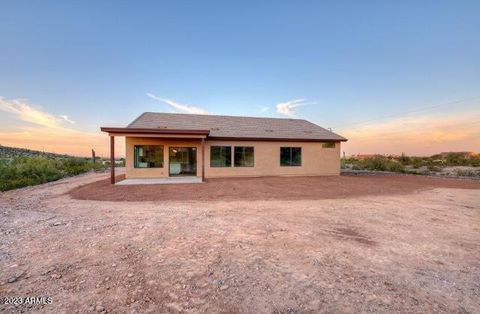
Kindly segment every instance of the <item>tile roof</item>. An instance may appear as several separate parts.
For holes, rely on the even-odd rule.
[[[292,140],[307,140],[346,141],[345,138],[317,125],[302,119],[276,118],[267,118],[232,116],[166,113],[165,113],[145,112],[126,127],[129,128],[188,130],[209,130],[209,138],[279,139]]]

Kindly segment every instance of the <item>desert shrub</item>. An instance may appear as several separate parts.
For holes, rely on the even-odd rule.
[[[393,161],[389,161],[387,165],[387,170],[393,172],[400,172],[400,173],[404,172],[404,166],[400,163]]]
[[[87,159],[77,158],[69,158],[62,160],[62,161],[59,165],[66,175],[77,175],[82,173],[87,172],[93,169],[94,165],[92,162],[85,160]]]
[[[409,165],[411,162],[411,158],[402,153],[402,154],[398,159],[399,162],[403,165]]]
[[[469,158],[467,157],[462,153],[451,153],[447,155],[446,159],[446,163],[451,166],[465,166],[469,164]]]
[[[22,178],[6,180],[0,180],[0,191],[5,191],[9,190],[37,184],[33,179],[24,177]]]
[[[469,159],[469,162],[470,166],[476,167],[480,167],[480,154],[479,154],[475,156],[471,156]]]
[[[418,157],[411,157],[411,163],[410,163],[413,167],[413,168],[417,169],[425,165],[426,164],[422,158]]]
[[[92,163],[89,159],[81,158],[74,158],[50,159],[43,157],[17,157],[10,159],[0,159],[0,190],[4,191],[17,188],[44,183],[57,180],[67,176],[77,175],[92,170],[104,169],[106,167],[100,163]]]
[[[368,170],[381,171],[404,172],[404,166],[399,162],[395,160],[390,160],[383,156],[379,155],[372,158],[367,159],[359,161],[355,163],[352,169],[357,170]]]
[[[63,175],[61,171],[55,167],[55,161],[40,157],[21,157],[5,162],[0,163],[0,190],[4,191],[15,188],[31,185],[45,183],[51,181],[57,180],[63,177]]]

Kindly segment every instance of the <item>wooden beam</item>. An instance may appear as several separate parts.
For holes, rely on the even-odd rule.
[[[205,138],[202,138],[201,140],[201,144],[202,162],[202,182],[206,181],[205,180]]]
[[[110,153],[111,171],[111,184],[115,184],[115,145],[114,136],[110,136]]]

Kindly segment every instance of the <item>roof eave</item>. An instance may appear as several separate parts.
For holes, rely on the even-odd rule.
[[[210,140],[227,141],[263,141],[286,142],[346,142],[347,140],[346,138],[338,139],[326,139],[304,138],[280,138],[258,137],[230,137],[212,136],[208,136],[209,141]]]
[[[210,132],[210,130],[199,130],[177,129],[173,129],[151,128],[134,128],[126,127],[128,128],[114,127],[102,127],[99,129],[103,132],[106,132],[110,134],[125,134],[129,133],[140,134],[171,134],[194,135],[208,135]]]

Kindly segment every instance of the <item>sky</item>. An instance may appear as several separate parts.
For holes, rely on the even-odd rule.
[[[347,155],[368,153],[426,155],[447,151],[480,151],[480,1],[163,1],[32,1],[0,1],[0,144],[84,156],[89,155],[92,148],[100,155],[108,156],[108,135],[100,133],[99,126],[125,126],[144,111],[198,113],[269,117],[290,117],[310,120],[349,139],[341,148]],[[124,144],[117,139],[119,155],[124,154]]]

